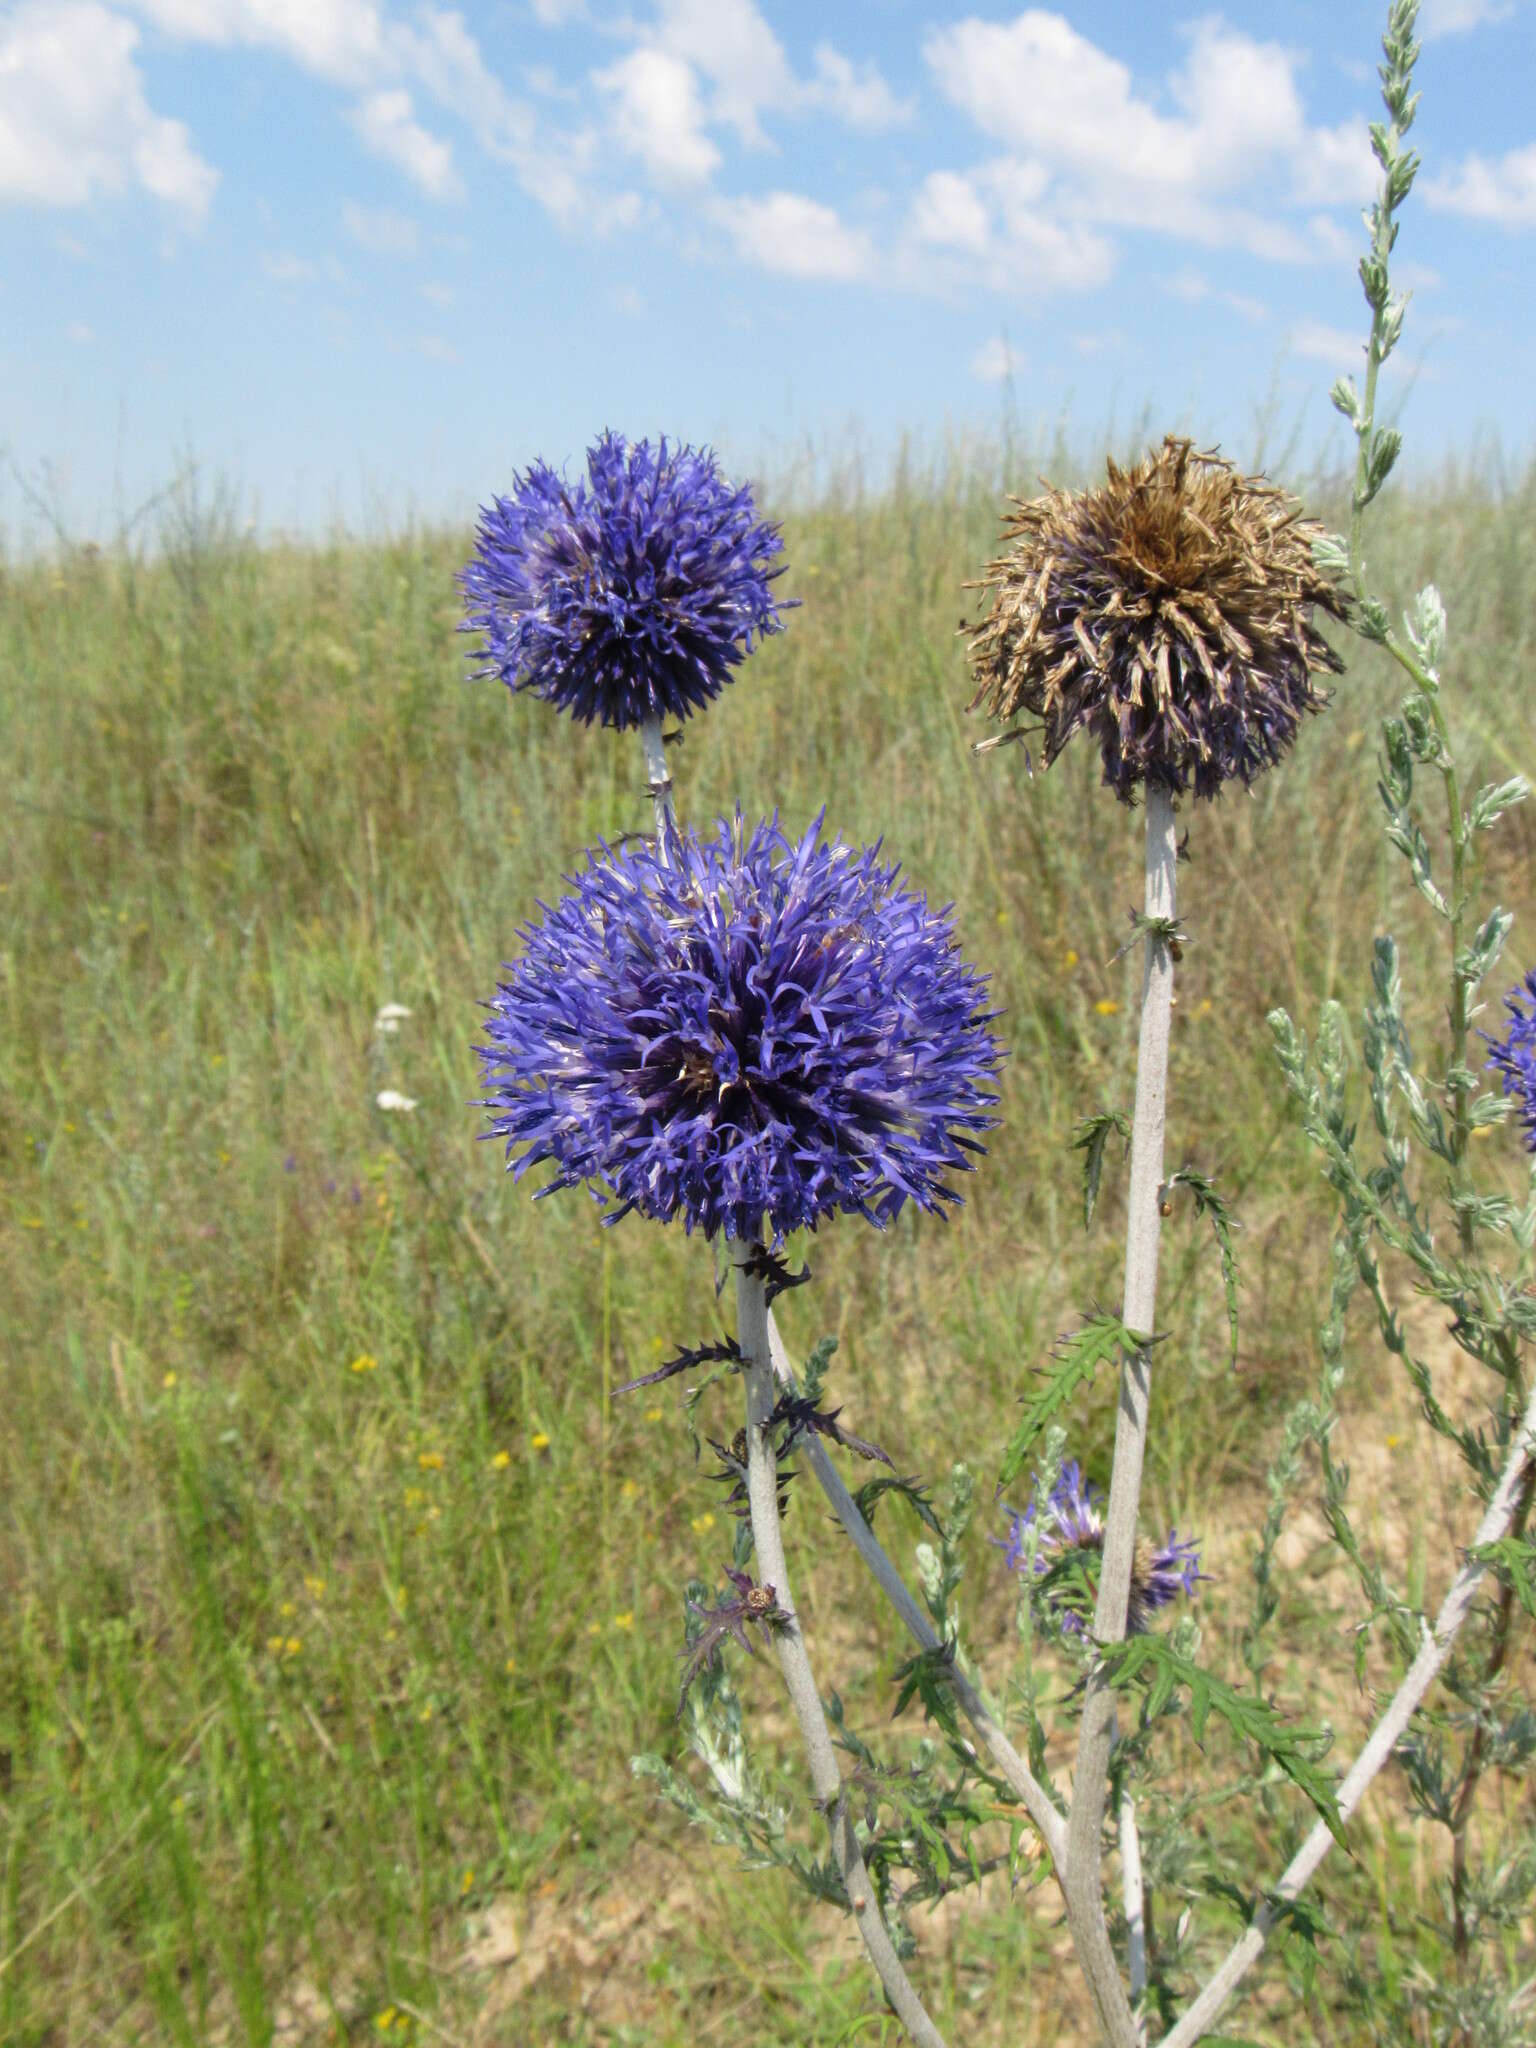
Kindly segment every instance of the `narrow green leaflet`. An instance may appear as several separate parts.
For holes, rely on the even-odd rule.
[[[1227,1204],[1208,1177],[1188,1167],[1175,1173],[1166,1185],[1169,1191],[1178,1186],[1188,1187],[1194,1198],[1197,1217],[1209,1216],[1218,1245],[1231,1343],[1231,1361],[1235,1367],[1238,1356],[1239,1327],[1236,1259],[1232,1232],[1237,1228]]]
[[[1528,1538],[1508,1535],[1496,1541],[1468,1551],[1468,1559],[1497,1569],[1506,1575],[1524,1611],[1536,1619],[1536,1545]]]
[[[865,1522],[873,1527],[875,1508],[880,1499],[889,1492],[907,1500],[921,1519],[934,1533],[942,1538],[943,1528],[930,1503],[927,1486],[914,1478],[887,1475],[871,1479],[853,1494],[854,1502]]]
[[[1101,1183],[1105,1149],[1111,1132],[1117,1133],[1128,1146],[1131,1134],[1129,1121],[1121,1110],[1098,1111],[1079,1121],[1075,1127],[1072,1149],[1084,1152],[1084,1229],[1090,1229]]]
[[[1203,1742],[1205,1727],[1213,1710],[1236,1734],[1262,1750],[1307,1797],[1341,1846],[1345,1839],[1333,1786],[1308,1753],[1321,1739],[1318,1729],[1285,1726],[1271,1705],[1242,1693],[1178,1654],[1162,1636],[1142,1633],[1104,1650],[1105,1675],[1112,1686],[1122,1691],[1144,1683],[1148,1689],[1142,1711],[1143,1726],[1162,1712],[1177,1689],[1189,1692],[1190,1728],[1197,1742]]]
[[[1043,1385],[1026,1400],[1025,1411],[1005,1451],[995,1491],[1000,1492],[1017,1476],[1037,1438],[1083,1385],[1091,1381],[1100,1366],[1118,1354],[1146,1350],[1156,1339],[1129,1330],[1118,1318],[1100,1314],[1088,1320],[1081,1329],[1061,1339],[1051,1364],[1042,1370]]]

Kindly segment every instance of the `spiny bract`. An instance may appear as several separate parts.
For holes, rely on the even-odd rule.
[[[739,815],[705,838],[684,832],[661,854],[648,846],[599,850],[564,898],[521,934],[524,949],[493,999],[480,1056],[494,1123],[519,1176],[545,1160],[556,1170],[544,1193],[585,1181],[615,1221],[630,1210],[735,1239],[756,1240],[766,1220],[775,1241],[836,1211],[854,1211],[883,1226],[910,1199],[926,1210],[958,1199],[945,1179],[983,1149],[975,1135],[993,1126],[991,1081],[999,1061],[983,979],[960,958],[949,911],[934,912],[880,860],[880,850],[820,842],[820,817],[797,845],[770,820],[749,831]]]
[[[624,729],[658,718],[684,718],[717,696],[754,641],[783,625],[768,584],[783,571],[767,567],[783,546],[776,526],[757,521],[751,489],[725,482],[710,451],[635,444],[610,431],[588,450],[588,479],[570,486],[549,466],[535,461],[507,495],[482,509],[474,554],[459,578],[468,609],[462,630],[481,632],[487,661],[477,674],[498,676],[513,689],[538,695],[580,721]]]
[[[1281,757],[1296,736],[1301,715],[1328,702],[1313,680],[1314,671],[1342,669],[1342,662],[1312,624],[1315,606],[1343,619],[1347,600],[1313,562],[1312,541],[1321,533],[1278,488],[1170,435],[1160,449],[1128,472],[1109,462],[1106,484],[1079,494],[1054,489],[1017,507],[1004,529],[1008,549],[973,587],[990,593],[990,611],[967,628],[978,704],[1004,722],[1027,716],[1041,721],[1047,767],[1077,730],[1090,729],[1101,747],[1105,779],[1128,804],[1141,784],[1211,798],[1230,777],[1249,783]]]

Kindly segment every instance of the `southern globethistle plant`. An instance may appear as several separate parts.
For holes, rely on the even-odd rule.
[[[515,691],[529,691],[581,721],[623,729],[687,715],[715,699],[755,640],[783,625],[769,583],[783,571],[768,566],[783,547],[777,528],[756,518],[751,488],[727,483],[709,450],[628,441],[608,431],[587,452],[587,478],[571,485],[540,460],[513,481],[513,490],[481,511],[474,554],[459,577],[467,608],[462,630],[481,633],[486,664],[477,673],[498,676]]]
[[[1536,969],[1504,998],[1511,1022],[1502,1040],[1483,1034],[1492,1049],[1487,1064],[1500,1074],[1505,1096],[1517,1102],[1517,1116],[1525,1135],[1527,1149],[1536,1154]]]
[[[1083,1634],[1090,1611],[1105,1534],[1100,1491],[1084,1478],[1076,1460],[1066,1460],[1062,1465],[1032,1544],[1027,1540],[1037,1519],[1034,1504],[1021,1511],[1004,1505],[1011,1531],[1007,1540],[989,1539],[1003,1549],[1009,1569],[1021,1572],[1028,1566],[1034,1578],[1048,1581],[1043,1590],[1067,1634]],[[1155,1548],[1143,1540],[1136,1546],[1127,1629],[1131,1635],[1145,1631],[1150,1614],[1170,1604],[1180,1593],[1192,1598],[1200,1578],[1198,1542],[1188,1539],[1181,1542],[1173,1528],[1166,1543]]]
[[[1177,942],[1175,797],[1213,797],[1233,778],[1249,785],[1288,751],[1303,715],[1328,701],[1313,678],[1343,665],[1313,623],[1318,608],[1342,620],[1348,605],[1335,577],[1315,564],[1312,542],[1324,536],[1278,488],[1172,435],[1130,471],[1109,463],[1106,483],[1095,490],[1018,500],[1004,532],[1009,545],[979,584],[991,606],[967,631],[977,704],[1003,720],[1037,719],[1048,766],[1077,731],[1088,730],[1099,744],[1105,781],[1124,804],[1145,794],[1145,958],[1132,1134],[1122,1329],[1131,1337],[1122,1354],[1114,1454],[1092,1630],[1098,1644],[1115,1645],[1131,1630],[1136,1588],[1137,1519],[1150,1401],[1150,1337],[1154,1333],[1169,1033]],[[1107,1672],[1096,1666],[1086,1688],[1063,1878],[1068,1914],[1102,2031],[1120,2045],[1138,2037],[1108,1936],[1099,1876],[1115,1707]]]
[[[1160,448],[1129,471],[1110,461],[1105,485],[1077,494],[1054,489],[1017,507],[1004,530],[1009,546],[976,586],[990,595],[990,611],[968,629],[978,703],[1005,722],[1028,716],[1043,725],[1043,758],[1049,766],[1076,731],[1089,730],[1100,746],[1106,781],[1126,803],[1141,784],[1210,798],[1232,777],[1249,783],[1284,755],[1304,715],[1327,703],[1313,676],[1343,665],[1312,623],[1315,608],[1344,617],[1345,598],[1314,565],[1310,543],[1320,532],[1278,488],[1173,435]]]
[[[820,841],[820,818],[796,844],[771,821],[749,830],[739,816],[706,838],[681,834],[665,859],[647,846],[603,851],[534,927],[492,1002],[480,1055],[494,1134],[505,1138],[516,1176],[549,1161],[555,1173],[541,1193],[586,1181],[615,1221],[630,1211],[753,1244],[766,1224],[775,1242],[840,1210],[885,1225],[909,1199],[926,1210],[957,1200],[946,1176],[968,1169],[989,1126],[998,1049],[990,1030],[984,979],[961,960],[948,912],[933,912],[872,849]]]

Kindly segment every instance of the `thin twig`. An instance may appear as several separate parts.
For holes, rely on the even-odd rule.
[[[807,1752],[816,1800],[827,1819],[834,1853],[855,1921],[892,2007],[918,2048],[945,2048],[944,2041],[908,1979],[885,1924],[861,1852],[825,1716],[795,1611],[779,1524],[776,1460],[768,1421],[775,1404],[765,1281],[747,1265],[753,1246],[733,1239],[728,1246],[736,1272],[738,1340],[745,1364],[749,1502],[759,1585],[772,1586],[776,1604],[790,1619],[774,1631],[774,1647]]]
[[[1447,1659],[1487,1567],[1473,1555],[1459,1570],[1443,1603],[1432,1632],[1425,1626],[1423,1643],[1401,1685],[1338,1789],[1338,1812],[1341,1822],[1351,1817],[1373,1779],[1390,1759],[1410,1720]],[[1334,1839],[1326,1823],[1319,1821],[1207,1986],[1161,2042],[1158,2048],[1192,2048],[1219,2015],[1237,1984],[1260,1955],[1268,1937],[1324,1859]],[[1509,1530],[1536,1445],[1536,1395],[1533,1391],[1498,1487],[1474,1539],[1473,1552],[1499,1541]]]
[[[1123,1324],[1150,1338],[1154,1330],[1166,1100],[1166,1085],[1174,962],[1165,933],[1175,919],[1177,846],[1172,800],[1167,790],[1151,785],[1146,789],[1145,916],[1155,927],[1146,936],[1128,1203]],[[1067,1850],[1067,1903],[1073,1937],[1102,2026],[1109,2040],[1130,2045],[1137,2037],[1109,1940],[1102,1895],[1101,1866],[1105,1798],[1115,1729],[1116,1697],[1099,1669],[1088,1680],[1079,1737]],[[1102,1645],[1118,1644],[1126,1634],[1149,1406],[1150,1349],[1128,1355],[1122,1364],[1116,1434],[1095,1619],[1095,1639]]]

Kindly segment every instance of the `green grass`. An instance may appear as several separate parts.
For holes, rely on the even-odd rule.
[[[836,1915],[708,1847],[629,1774],[632,1752],[670,1748],[683,1581],[719,1577],[730,1534],[666,1398],[609,1401],[605,1389],[720,1327],[706,1248],[632,1220],[608,1235],[579,1193],[533,1206],[476,1138],[476,1013],[523,921],[594,838],[646,824],[638,750],[465,677],[453,581],[468,535],[266,552],[193,529],[155,566],[92,558],[0,571],[0,1166],[0,2040],[14,2044],[335,2040],[834,2043],[877,1999]],[[1112,1170],[1092,1235],[1082,1233],[1073,1119],[1130,1100],[1136,959],[1111,961],[1139,892],[1138,820],[1113,804],[1083,751],[1031,783],[1018,750],[975,761],[958,620],[997,528],[991,483],[955,465],[791,516],[784,589],[805,602],[674,757],[686,814],[769,806],[886,843],[936,899],[957,901],[966,951],[993,971],[1010,1051],[997,1139],[954,1222],[828,1227],[810,1248],[817,1281],[782,1304],[793,1341],[838,1332],[831,1394],[910,1471],[994,1465],[1029,1370],[1081,1309],[1118,1302],[1120,1202]],[[1146,1517],[1208,1534],[1223,1574],[1203,1600],[1207,1657],[1233,1670],[1259,1486],[1284,1408],[1313,1373],[1327,1198],[1284,1108],[1263,1017],[1278,1001],[1308,1023],[1330,993],[1359,1009],[1371,931],[1392,926],[1427,1029],[1442,1003],[1429,923],[1374,824],[1374,723],[1395,697],[1385,660],[1355,652],[1332,709],[1256,792],[1192,812],[1169,1154],[1215,1176],[1243,1223],[1241,1364],[1229,1367],[1219,1272],[1207,1232],[1182,1207],[1169,1224]],[[1502,495],[1467,473],[1392,498],[1372,534],[1372,567],[1397,600],[1433,576],[1451,614],[1451,678],[1475,781],[1531,768],[1529,677],[1536,634],[1536,471]],[[1051,1894],[969,1897],[914,1965],[938,2022],[968,2041],[1060,2039],[1074,2012]],[[891,1747],[889,1676],[905,1645],[806,1497],[787,1528],[814,1657],[868,1736]],[[1382,1967],[1409,1968],[1425,1871],[1408,1826],[1377,1821],[1323,1896],[1388,1911]],[[1320,1670],[1355,1726],[1345,1584],[1312,1568],[1286,1611],[1279,1677],[1304,1709]],[[1518,811],[1495,834],[1487,887],[1521,915],[1510,965],[1533,958],[1536,819]],[[963,1611],[997,1685],[1011,1668],[1010,1603],[979,1516]],[[474,1973],[456,1967],[480,1912],[511,1900],[523,1959]],[[1374,1444],[1409,1406],[1376,1372],[1362,1331],[1358,1442]],[[1284,1829],[1211,1816],[1251,1877],[1279,1858]],[[1103,1477],[1112,1418],[1107,1387],[1082,1405],[1080,1448]],[[741,1674],[750,1709],[785,1727],[767,1660]],[[385,1000],[414,1011],[392,1042],[371,1028]],[[385,1085],[418,1099],[404,1119],[372,1107]],[[603,1910],[632,1895],[647,1911],[616,1933]],[[886,1510],[904,1566],[915,1529]],[[1443,1585],[1445,1554],[1406,1564]]]

